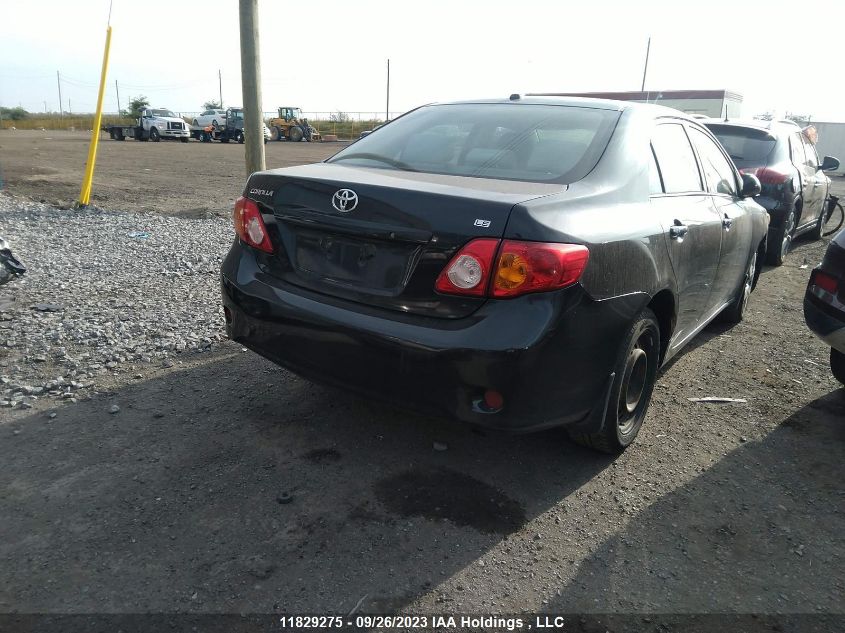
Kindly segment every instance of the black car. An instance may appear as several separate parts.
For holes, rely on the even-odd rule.
[[[771,217],[768,241],[767,262],[773,265],[781,265],[789,251],[792,241],[796,236],[807,233],[814,239],[820,239],[824,231],[826,203],[829,193],[830,179],[822,172],[839,169],[839,159],[827,156],[820,162],[814,145],[798,125],[790,121],[758,121],[748,122],[708,120],[704,123],[719,140],[741,172],[755,174],[761,183],[762,192],[756,201],[766,208]]]
[[[840,382],[845,384],[845,231],[841,231],[829,245],[821,264],[812,271],[804,299],[804,312],[807,325],[821,340],[831,347],[830,364],[833,375]]]
[[[254,173],[234,209],[237,237],[222,267],[222,294],[228,334],[234,340],[305,377],[353,389],[373,397],[491,427],[523,431],[565,425],[575,439],[604,451],[620,451],[637,436],[659,368],[718,314],[739,322],[757,277],[758,256],[764,253],[768,216],[750,197],[760,192],[754,176],[741,176],[708,129],[677,111],[657,106],[590,99],[522,98],[515,94],[511,99],[432,105],[413,110],[321,163]]]

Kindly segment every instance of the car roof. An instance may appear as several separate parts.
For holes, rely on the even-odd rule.
[[[655,116],[677,116],[692,120],[687,114],[679,110],[660,105],[586,97],[530,95],[513,95],[508,98],[478,99],[449,102],[437,102],[429,105],[502,104],[551,105],[592,108],[616,111],[634,110],[646,112],[650,112]]]

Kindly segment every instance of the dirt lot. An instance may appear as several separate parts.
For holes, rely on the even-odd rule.
[[[422,417],[307,382],[226,341],[207,354],[183,354],[173,367],[129,366],[104,376],[89,399],[62,405],[41,398],[30,411],[0,411],[0,612],[107,613],[244,613],[351,612],[494,612],[539,611],[640,614],[635,621],[588,630],[705,630],[672,623],[671,613],[801,614],[791,625],[754,618],[744,630],[833,631],[845,628],[845,540],[843,536],[843,465],[845,461],[845,394],[827,370],[827,349],[806,330],[800,305],[809,272],[826,245],[799,240],[785,267],[764,270],[745,322],[733,328],[711,326],[661,375],[646,423],[634,447],[615,459],[578,447],[558,432],[516,437],[478,431],[446,420]],[[106,208],[181,214],[227,212],[243,184],[243,149],[238,146],[104,141],[94,190],[96,203]],[[0,134],[0,166],[9,192],[64,204],[75,196],[85,146],[82,134]],[[324,158],[334,146],[268,144],[268,166],[280,166]],[[688,401],[701,395],[746,398],[746,404],[708,405]],[[142,181],[173,184],[171,194],[154,193]]]
[[[157,143],[128,140],[121,142],[113,141],[103,132],[100,141],[91,204],[101,207],[195,217],[209,214],[230,215],[234,200],[241,194],[245,180],[244,146],[234,143],[203,143],[193,140],[186,145],[173,140]],[[0,182],[4,181],[8,191],[60,207],[70,205],[78,199],[91,133],[58,131],[1,130],[0,135]],[[324,160],[344,147],[346,143],[286,143],[270,142],[265,145],[267,168],[275,168]]]

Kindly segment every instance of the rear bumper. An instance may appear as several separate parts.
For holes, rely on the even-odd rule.
[[[845,305],[839,307],[823,302],[808,290],[804,299],[804,314],[807,325],[812,332],[826,344],[841,353],[845,354]]]
[[[608,381],[619,344],[630,322],[648,300],[646,295],[630,295],[602,301],[592,300],[580,286],[506,301],[489,301],[468,318],[453,319],[425,317],[359,305],[291,286],[261,271],[251,250],[236,242],[223,264],[221,275],[222,300],[227,312],[227,333],[231,339],[309,379],[334,385],[402,406],[494,428],[522,431],[579,423],[586,431],[603,412]],[[482,402],[487,390],[499,391],[505,403],[499,411],[487,411]]]

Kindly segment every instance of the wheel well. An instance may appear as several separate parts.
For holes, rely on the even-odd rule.
[[[675,306],[674,296],[670,290],[666,289],[659,292],[652,298],[647,307],[652,310],[657,318],[660,329],[661,344],[660,361],[662,363],[668,349],[669,342],[676,323]]]

